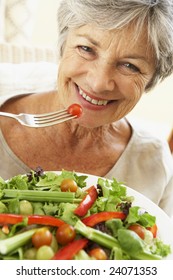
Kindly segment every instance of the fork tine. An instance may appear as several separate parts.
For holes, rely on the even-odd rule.
[[[62,109],[64,110],[55,111],[53,112],[40,114],[34,115],[32,116],[39,118],[43,118],[48,117],[51,116],[49,117],[56,115],[62,115],[64,113],[68,113],[67,110],[68,109]]]
[[[66,117],[61,118],[63,117],[60,117],[47,120],[39,120],[35,121],[35,125],[33,126],[38,127],[43,127],[55,125],[66,121],[70,120],[74,118],[76,118],[76,116],[70,115]]]
[[[68,117],[73,116],[70,114],[66,112],[68,111],[63,111],[65,112],[56,112],[40,116],[36,115],[35,114],[34,119],[37,123],[38,120],[39,122],[53,119],[57,118]]]

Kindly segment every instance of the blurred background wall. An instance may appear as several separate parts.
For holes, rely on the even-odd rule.
[[[37,13],[35,17],[35,25],[33,30],[32,39],[33,44],[37,45],[52,46],[56,46],[58,38],[57,37],[57,18],[56,20],[58,5],[59,7],[60,0],[36,0],[34,1],[38,2],[37,9]]]

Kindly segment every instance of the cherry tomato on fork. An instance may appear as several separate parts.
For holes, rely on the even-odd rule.
[[[82,113],[82,109],[80,105],[78,104],[73,104],[69,106],[68,109],[68,113],[69,113],[74,116],[80,117]]]

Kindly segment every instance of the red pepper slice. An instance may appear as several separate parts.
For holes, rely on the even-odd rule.
[[[52,259],[53,260],[72,260],[75,255],[76,254],[82,249],[85,247],[88,242],[88,240],[84,238],[80,239],[78,239],[71,242],[67,245],[63,247],[59,250],[57,252]]]
[[[122,220],[126,218],[126,215],[122,212],[98,212],[100,213],[96,213],[92,215],[82,219],[82,222],[87,226],[88,226],[92,227],[101,222],[102,222],[115,218],[120,219]]]
[[[24,218],[27,218],[28,220],[28,225],[33,224],[39,224],[53,226],[59,227],[61,225],[65,223],[65,222],[59,219],[52,216],[40,215],[30,215],[26,216],[15,214],[0,214],[0,224],[14,224],[22,222]]]
[[[96,200],[98,195],[96,188],[93,186],[92,186],[87,190],[87,194],[86,195],[80,203],[79,205],[74,211],[75,214],[81,217],[86,215],[88,211],[92,206]]]
[[[152,235],[153,233],[153,238],[156,238],[157,237],[157,233],[158,229],[156,224],[153,225],[153,226],[145,228],[150,231],[151,231]]]

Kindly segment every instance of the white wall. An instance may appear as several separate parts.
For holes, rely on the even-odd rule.
[[[32,43],[35,45],[50,46],[56,46],[57,42],[57,24],[56,20],[58,5],[59,7],[60,0],[34,0],[38,2],[36,18],[35,16],[35,22],[32,39]]]
[[[141,100],[129,115],[130,117],[134,117],[139,119],[142,124],[150,125],[151,129],[156,131],[156,133],[167,135],[173,125],[173,75],[167,79],[154,89],[152,92],[145,94]],[[38,7],[37,17],[35,20],[35,26],[33,34],[33,44],[37,45],[48,46],[56,46],[57,42],[57,26],[56,19],[57,9],[61,0],[35,0],[39,2]]]

